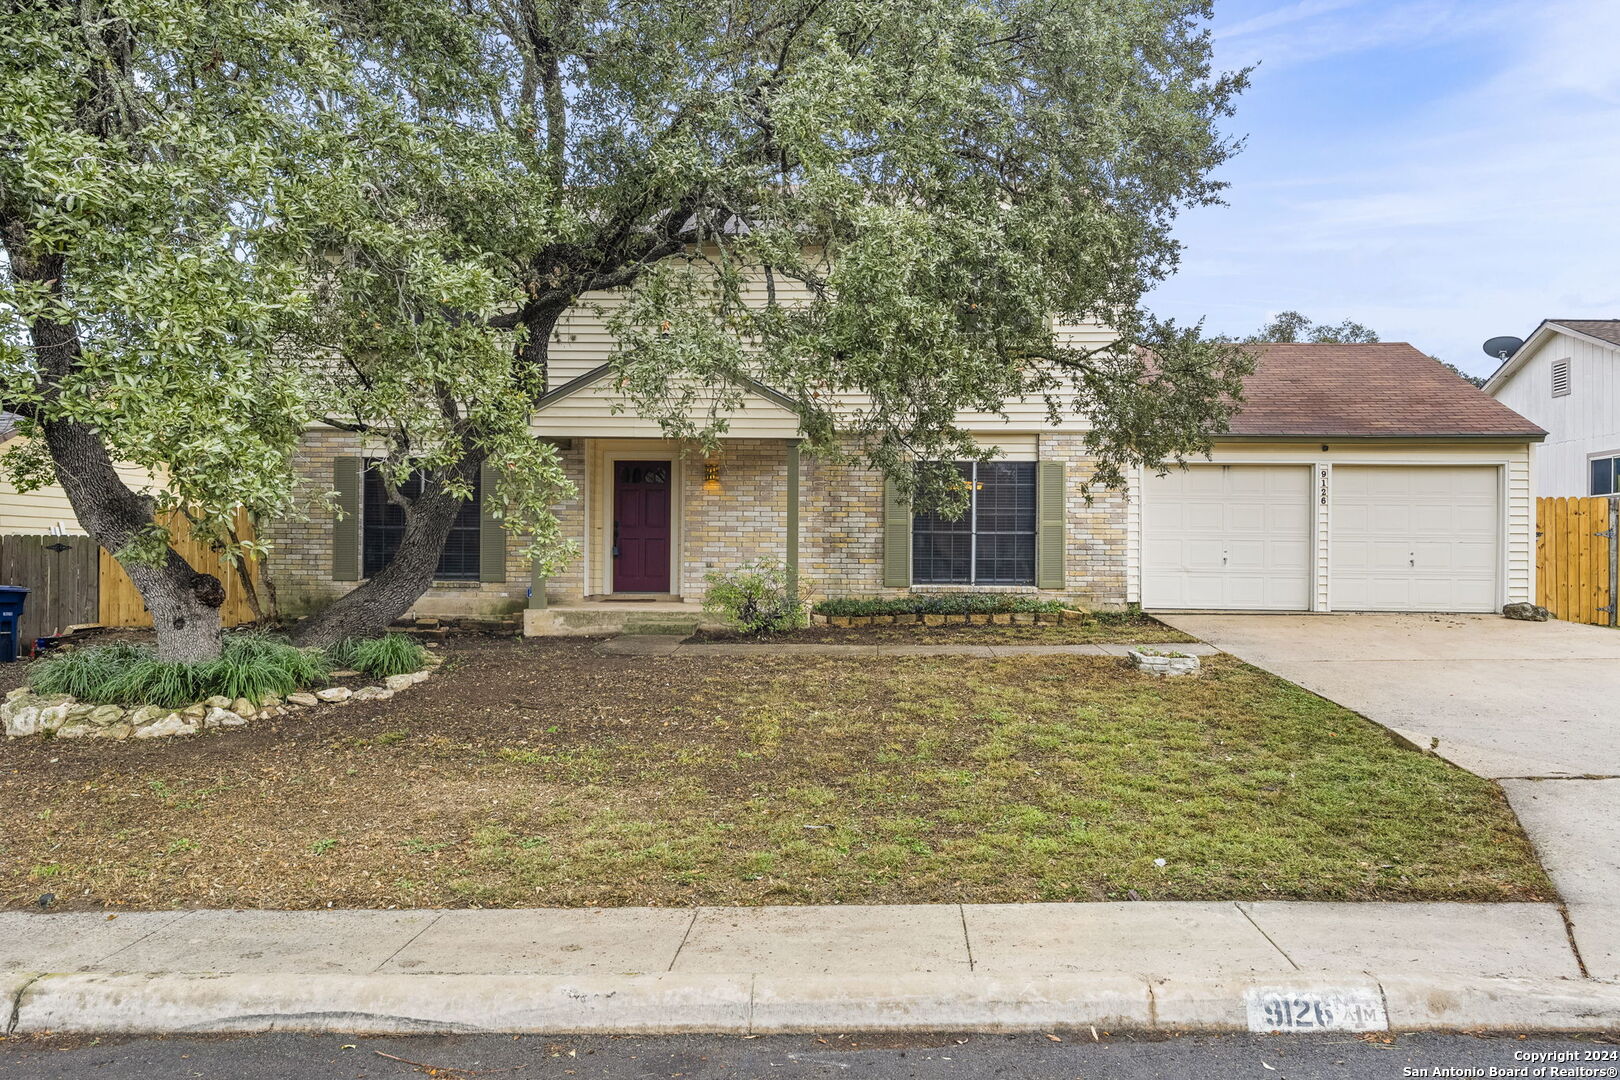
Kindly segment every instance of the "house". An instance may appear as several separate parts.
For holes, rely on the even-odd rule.
[[[1543,322],[1485,383],[1485,391],[1547,430],[1548,437],[1535,456],[1534,485],[1539,496],[1564,497],[1620,494],[1620,320],[1550,319]]]
[[[973,507],[959,522],[910,512],[879,474],[802,453],[793,404],[768,386],[750,383],[716,455],[699,457],[621,402],[606,362],[613,346],[598,316],[576,309],[559,330],[552,349],[553,388],[541,399],[530,424],[535,436],[556,441],[580,494],[557,511],[582,556],[549,580],[534,580],[515,540],[470,502],[441,560],[440,578],[415,608],[418,615],[489,614],[523,608],[530,633],[585,633],[695,619],[707,574],[765,556],[789,565],[812,595],[891,596],[945,589],[1027,593],[1091,607],[1252,611],[1490,611],[1533,596],[1530,448],[1544,432],[1409,345],[1261,345],[1242,411],[1205,460],[1084,499],[1079,488],[1091,471],[1083,417],[1050,424],[1042,401],[1008,403],[1005,415],[964,416],[961,423],[1000,456],[971,470]],[[335,489],[358,512],[335,523],[329,515],[273,525],[265,532],[278,546],[269,564],[285,609],[311,608],[348,588],[386,559],[400,527],[355,435],[323,428],[309,433],[297,459],[309,494]],[[1108,330],[1091,324],[1063,329],[1073,339],[1106,345]]]

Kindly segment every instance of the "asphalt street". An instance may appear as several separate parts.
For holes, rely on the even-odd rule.
[[[284,1034],[239,1037],[66,1039],[17,1037],[0,1041],[0,1078],[38,1080],[180,1080],[377,1080],[431,1076],[447,1080],[510,1076],[514,1080],[676,1080],[797,1080],[801,1078],[1002,1080],[1323,1080],[1477,1076],[1620,1077],[1620,1039],[1446,1035],[1133,1037],[1082,1032],[1010,1036],[838,1035],[742,1038],[731,1036],[620,1037],[458,1036],[372,1037]]]

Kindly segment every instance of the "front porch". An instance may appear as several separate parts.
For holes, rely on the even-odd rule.
[[[728,438],[707,455],[679,441],[647,438],[588,438],[568,440],[563,453],[580,495],[559,509],[559,520],[580,554],[550,579],[532,578],[524,624],[526,636],[639,633],[690,633],[705,622],[701,604],[710,572],[733,569],[754,559],[769,558],[796,570],[798,548],[800,456],[798,440],[777,438]]]

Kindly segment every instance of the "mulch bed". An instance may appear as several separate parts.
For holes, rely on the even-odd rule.
[[[1103,620],[1050,624],[955,624],[932,627],[919,623],[838,627],[817,625],[786,633],[758,636],[743,635],[729,631],[701,631],[688,640],[711,642],[769,642],[813,644],[1046,644],[1189,643],[1198,640],[1145,615],[1116,615]]]

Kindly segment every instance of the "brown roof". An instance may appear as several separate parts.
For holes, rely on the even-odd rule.
[[[1548,322],[1620,346],[1620,320],[1549,319]]]
[[[1245,379],[1245,403],[1230,425],[1231,436],[1375,437],[1507,436],[1538,439],[1546,432],[1407,343],[1345,344],[1249,344],[1258,357],[1255,372]]]

